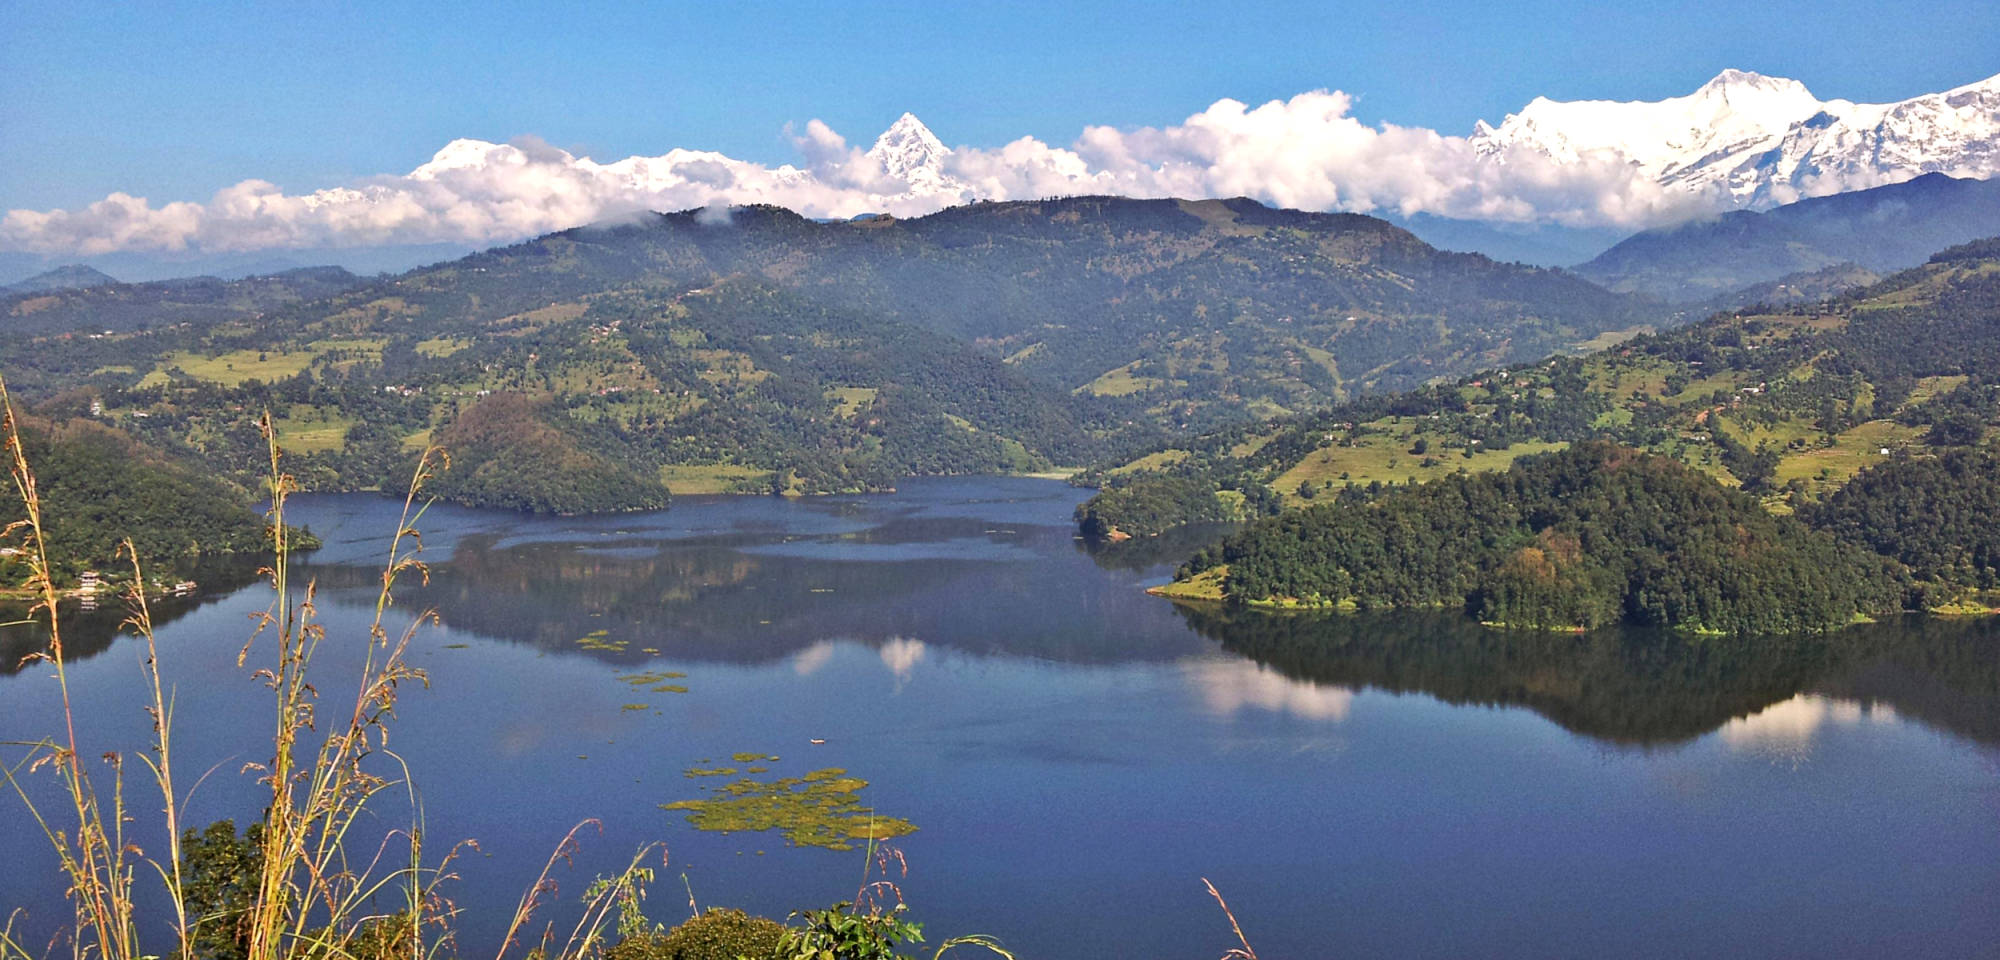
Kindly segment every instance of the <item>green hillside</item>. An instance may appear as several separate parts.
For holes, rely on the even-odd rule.
[[[1965,470],[1954,457],[1992,450],[2000,413],[2000,248],[1990,241],[1946,250],[1927,264],[1835,301],[1785,312],[1723,315],[1671,333],[1644,336],[1586,356],[1559,358],[1343,404],[1309,416],[1235,427],[1091,472],[1106,491],[1078,510],[1086,530],[1148,535],[1182,522],[1211,521],[1220,505],[1272,503],[1291,510],[1345,497],[1373,498],[1398,487],[1507,468],[1519,457],[1592,441],[1612,442],[1676,461],[1755,496],[1775,515],[1802,511],[1833,529],[1883,526],[1864,519],[1908,500],[1910,482],[1881,479],[1829,501],[1869,467],[1946,457],[1939,471]],[[1989,587],[2000,560],[1980,545],[1991,538],[1969,522],[1915,535],[1878,528],[1855,540],[1907,564],[1921,580],[1945,579],[1944,589]],[[1969,493],[1944,518],[2000,506],[1982,486],[1953,485]],[[1919,560],[1902,549],[1914,535],[1945,555]]]
[[[0,366],[22,394],[78,410],[94,398],[108,421],[235,477],[255,475],[255,413],[270,406],[311,490],[371,488],[403,470],[414,449],[457,436],[448,427],[487,395],[521,394],[567,448],[692,489],[810,492],[886,489],[902,476],[1040,470],[1119,457],[1218,424],[1278,415],[1549,353],[1660,321],[1641,301],[1608,293],[1566,274],[1438,251],[1379,219],[1273,210],[1247,200],[1191,202],[1082,198],[1034,203],[977,204],[918,219],[818,223],[775,208],[738,208],[724,225],[690,212],[559,233],[318,298],[206,313],[162,305],[148,316],[135,286],[92,288],[34,312],[43,334],[0,343]],[[554,504],[557,490],[501,492],[504,484],[443,482],[467,503]],[[634,493],[587,509],[646,507],[654,498]]]

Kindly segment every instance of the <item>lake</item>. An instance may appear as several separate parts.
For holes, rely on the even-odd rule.
[[[443,623],[420,632],[412,657],[430,683],[404,692],[390,745],[413,770],[433,850],[469,837],[480,845],[454,863],[463,955],[491,955],[509,911],[566,830],[594,817],[574,869],[560,872],[563,908],[646,841],[664,841],[672,857],[647,906],[670,924],[695,900],[774,916],[854,897],[864,853],[790,845],[777,833],[703,833],[661,804],[703,797],[728,778],[686,775],[753,752],[772,778],[836,766],[869,783],[859,796],[882,815],[910,820],[903,891],[931,938],[987,932],[1028,958],[1215,957],[1235,941],[1201,880],[1215,881],[1263,957],[1992,957],[2000,940],[2000,623],[1922,619],[1858,628],[1822,641],[1692,639],[1635,631],[1578,636],[1495,632],[1452,615],[1307,616],[1179,607],[1141,592],[1166,578],[1194,538],[1093,550],[1073,538],[1069,512],[1088,492],[1032,478],[911,480],[898,494],[807,499],[685,497],[660,514],[562,519],[434,506],[422,522],[431,583],[399,592],[400,616],[433,607]],[[184,783],[215,767],[189,803],[188,822],[256,816],[259,790],[238,768],[268,758],[269,693],[234,663],[270,590],[216,570],[197,599],[162,608],[161,657],[178,698],[178,762]],[[400,502],[346,495],[297,497],[292,512],[328,543],[306,563],[330,637],[315,677],[330,704],[346,696]],[[144,744],[140,648],[105,611],[70,628],[85,752]],[[12,795],[0,797],[0,906],[30,908],[17,926],[45,939],[64,913],[54,859]],[[0,673],[0,740],[34,739],[57,730],[55,688],[45,666]],[[35,641],[17,626],[0,633],[9,666]],[[408,822],[393,803],[372,826],[378,833]]]

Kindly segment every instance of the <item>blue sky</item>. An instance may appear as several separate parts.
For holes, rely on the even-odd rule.
[[[1881,3],[1273,3],[1249,4],[966,3],[688,4],[115,4],[0,1],[0,209],[74,207],[122,190],[160,201],[207,199],[216,189],[254,176],[295,192],[411,169],[455,136],[502,141],[525,134],[605,160],[686,145],[773,164],[798,158],[783,129],[818,117],[863,146],[902,110],[916,111],[947,143],[997,146],[1023,134],[1068,145],[1087,123],[1124,127],[1173,124],[1224,96],[1255,103],[1324,87],[1356,95],[1355,117],[1464,134],[1475,119],[1497,120],[1533,97],[1651,99],[1686,93],[1727,65],[1801,79],[1821,97],[1892,101],[2000,73],[2000,3],[1941,0],[1906,18]]]

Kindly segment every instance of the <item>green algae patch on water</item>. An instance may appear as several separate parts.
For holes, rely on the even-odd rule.
[[[611,639],[607,630],[596,630],[575,641],[579,647],[588,651],[617,652],[623,652],[629,647],[629,641]]]
[[[765,781],[745,777],[712,789],[709,797],[662,804],[662,809],[687,812],[687,821],[697,829],[725,834],[740,831],[780,831],[792,846],[814,846],[841,851],[855,849],[855,841],[890,839],[915,832],[919,828],[905,819],[884,816],[863,804],[859,795],[869,782],[849,775],[842,768],[825,768],[801,776]],[[719,771],[703,771],[697,768],[688,772],[690,776],[719,775]],[[762,754],[738,754],[742,757],[763,758]]]
[[[662,682],[667,680],[685,678],[686,674],[672,671],[647,671],[618,675],[618,680],[634,687],[644,687],[653,693],[687,693],[689,688],[684,685]]]

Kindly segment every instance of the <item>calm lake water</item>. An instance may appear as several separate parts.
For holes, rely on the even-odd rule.
[[[1968,957],[2000,954],[2000,624],[1923,620],[1858,629],[1823,642],[1689,640],[1635,632],[1580,637],[1495,633],[1451,616],[1287,617],[1184,609],[1140,592],[1166,577],[1185,544],[1144,543],[1095,555],[1071,537],[1070,510],[1085,492],[1027,478],[914,481],[898,494],[809,500],[681,497],[667,513],[559,520],[436,506],[423,521],[432,583],[401,592],[399,610],[437,609],[444,625],[421,632],[413,654],[431,685],[405,693],[391,745],[414,770],[433,845],[474,837],[480,848],[457,861],[463,954],[490,956],[508,911],[569,827],[595,817],[575,869],[559,874],[566,906],[645,841],[664,840],[672,860],[648,905],[657,920],[684,917],[683,872],[698,901],[776,915],[853,897],[863,854],[787,845],[777,834],[702,834],[659,804],[701,796],[714,783],[683,771],[743,751],[773,754],[772,776],[838,766],[868,781],[866,801],[921,828],[898,842],[910,865],[903,888],[933,940],[968,931],[995,934],[1025,958],[1214,958],[1234,940],[1200,881],[1215,881],[1263,957]],[[256,816],[258,790],[237,768],[268,757],[268,693],[234,662],[269,588],[221,589],[220,571],[205,579],[215,594],[163,611],[162,657],[177,694],[182,778],[217,767],[191,801],[189,822]],[[368,496],[299,497],[294,512],[329,544],[308,563],[331,639],[317,675],[329,704],[344,698],[398,504]],[[86,753],[142,745],[147,732],[137,643],[111,637],[109,615],[76,625],[71,641]],[[30,908],[20,925],[45,938],[63,914],[53,860],[13,796],[0,796],[0,906]],[[0,674],[0,740],[32,739],[56,730],[55,688],[44,666]],[[685,693],[656,693],[620,679],[640,671],[684,672]],[[9,665],[34,641],[13,627],[0,644]],[[408,821],[389,804],[376,829]]]

